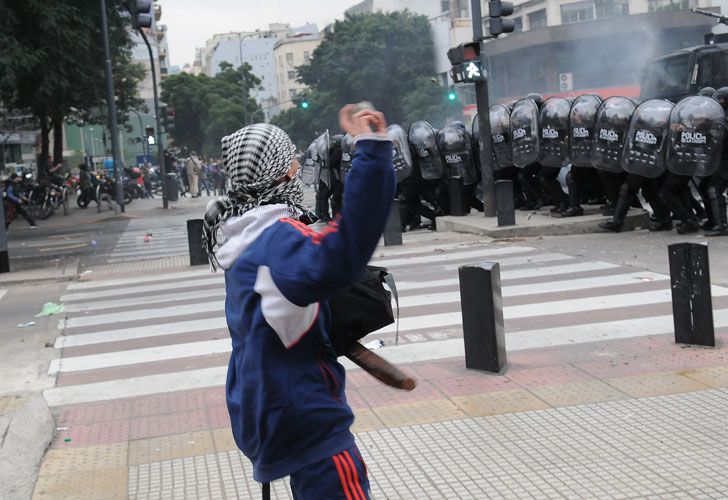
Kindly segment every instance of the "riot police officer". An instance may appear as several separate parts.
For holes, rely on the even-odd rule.
[[[525,199],[522,210],[532,210],[540,208],[543,204],[543,194],[537,179],[541,166],[538,162],[540,142],[539,137],[539,108],[544,102],[543,97],[537,94],[531,94],[515,103],[511,112],[510,125],[513,154],[513,164],[520,169],[518,177]]]
[[[709,176],[705,177],[701,180],[700,187],[701,195],[706,205],[707,215],[708,219],[703,228],[705,236],[723,236],[728,235],[728,216],[726,210],[726,201],[725,194],[728,187],[728,137],[723,141],[723,148],[720,165],[718,171]],[[728,110],[728,87],[721,87],[711,96],[720,104],[724,111]]]

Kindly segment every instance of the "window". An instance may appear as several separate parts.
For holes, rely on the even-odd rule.
[[[294,54],[292,53],[286,53],[286,63],[289,65],[293,65],[294,63]]]
[[[289,94],[291,98],[295,97],[297,94],[297,90],[295,89],[289,89]]]
[[[290,80],[294,80],[296,77],[296,72],[294,71],[288,71],[288,79]]]
[[[528,18],[529,30],[537,29],[547,27],[547,18],[546,9],[542,9],[528,14]]]
[[[600,19],[624,15],[629,15],[629,3],[625,0],[595,0],[595,7],[596,19]]]
[[[311,56],[309,51],[305,51],[304,54],[304,60],[305,62],[309,62],[311,60]]]
[[[675,10],[684,10],[688,9],[689,5],[689,0],[648,0],[648,12],[670,11]]]
[[[651,98],[658,95],[663,97],[687,93],[689,89],[689,81],[691,74],[690,54],[683,53],[673,55],[658,59],[649,63],[645,69],[641,94],[643,98]]]
[[[561,20],[562,24],[576,23],[577,22],[589,21],[594,19],[594,3],[591,1],[583,1],[581,2],[577,2],[561,5]]]
[[[523,30],[523,21],[521,17],[518,17],[513,19],[515,26],[514,33],[521,33]]]
[[[441,0],[441,13],[449,12],[450,8],[450,1],[448,0]]]

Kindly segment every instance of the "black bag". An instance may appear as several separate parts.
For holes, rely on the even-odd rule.
[[[393,323],[395,319],[391,303],[392,294],[399,309],[398,298],[393,277],[384,267],[367,266],[361,279],[344,292],[336,296],[329,301],[332,315],[331,334],[331,341],[337,355],[344,355],[352,344],[368,334]],[[392,292],[386,290],[383,285],[386,282]]]

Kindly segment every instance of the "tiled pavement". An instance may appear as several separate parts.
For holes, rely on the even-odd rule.
[[[728,355],[724,289],[714,289],[719,345],[716,349],[675,346],[663,319],[669,312],[669,283],[662,276],[640,270],[580,261],[566,255],[534,253],[531,248],[484,245],[458,237],[440,240],[419,236],[400,249],[388,250],[378,258],[397,271],[403,300],[401,346],[381,349],[417,376],[420,386],[410,394],[386,388],[361,371],[349,370],[347,395],[357,417],[354,428],[371,473],[373,498],[525,498],[727,497],[728,430]],[[251,481],[251,468],[232,443],[221,384],[228,353],[214,342],[226,340],[224,325],[208,325],[219,311],[191,316],[170,309],[216,298],[221,278],[194,272],[71,285],[64,300],[70,310],[57,346],[64,349],[56,388],[46,392],[60,429],[45,459],[35,491],[36,498],[259,498],[259,487]],[[458,306],[448,302],[457,285],[451,281],[458,264],[489,258],[507,263],[503,268],[509,366],[501,376],[469,371],[453,345],[462,344],[460,326],[451,319]],[[273,484],[274,498],[290,498],[284,481]],[[429,345],[443,346],[444,357],[421,351]],[[594,310],[579,310],[582,298],[589,298]],[[374,335],[392,343],[393,330]],[[208,298],[184,299],[190,290]],[[426,276],[421,273],[423,260],[431,263]],[[201,315],[208,326],[194,325]]]

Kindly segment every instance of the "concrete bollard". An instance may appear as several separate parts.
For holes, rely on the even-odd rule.
[[[469,212],[469,206],[462,177],[451,177],[446,179],[446,183],[448,194],[450,214],[448,215],[457,216],[466,216]]]
[[[459,275],[465,351],[466,368],[499,373],[506,364],[507,360],[504,333],[504,326],[499,263],[484,263],[480,265],[460,266]]]
[[[691,344],[715,347],[715,342],[708,254],[708,249],[707,245],[693,243],[676,243],[668,246],[672,296],[673,315],[675,330],[675,343]]]
[[[514,201],[513,196],[513,186],[511,180],[499,180],[495,182],[496,198],[496,205],[498,226],[512,226],[516,225]]]
[[[193,266],[210,264],[206,253],[203,247],[202,239],[203,225],[203,219],[193,219],[191,220],[187,220],[187,230],[190,260],[190,265]]]
[[[402,235],[402,227],[400,209],[400,200],[395,197],[385,226],[383,237],[385,246],[394,246],[403,244]]]

